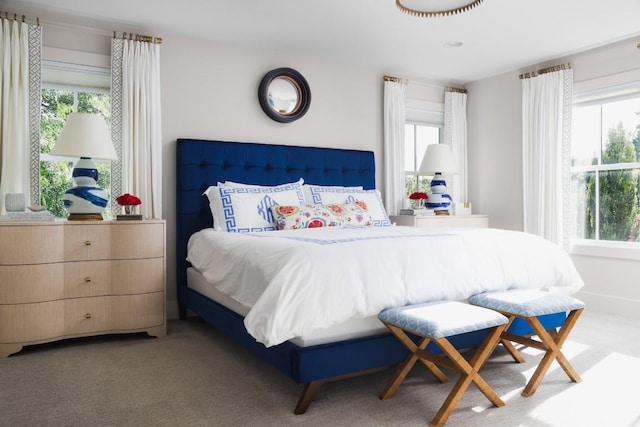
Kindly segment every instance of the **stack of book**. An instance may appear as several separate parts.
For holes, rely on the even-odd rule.
[[[48,210],[36,211],[28,211],[9,212],[5,215],[0,216],[0,221],[51,221],[55,220],[55,216]]]
[[[416,209],[409,208],[405,209],[401,209],[400,211],[400,215],[435,215],[435,211],[432,209],[423,208],[421,209]]]

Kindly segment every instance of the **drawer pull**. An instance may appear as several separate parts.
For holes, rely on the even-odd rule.
[[[85,319],[90,319],[92,318],[92,314],[88,313],[86,314],[85,315]]]
[[[85,245],[87,246],[91,246],[91,241],[87,240],[86,242],[85,240]]]
[[[87,283],[91,282],[91,277],[85,277],[84,281]]]

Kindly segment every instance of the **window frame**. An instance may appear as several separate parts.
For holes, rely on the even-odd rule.
[[[569,254],[576,255],[610,258],[615,259],[640,260],[640,242],[601,240],[599,224],[596,230],[596,239],[577,238],[570,235],[570,243]],[[591,105],[601,105],[605,103],[634,98],[640,99],[640,79],[620,84],[609,84],[593,88],[593,82],[576,83],[574,90],[573,108]],[[597,165],[587,165],[571,166],[570,171],[571,176],[577,173],[593,172],[599,181],[599,175],[602,171],[640,170],[640,162],[613,163],[603,164],[601,160]],[[596,206],[599,206],[599,182],[596,193]],[[575,213],[576,206],[572,204],[568,208]],[[596,209],[597,221],[599,221],[599,209]]]
[[[431,175],[421,175],[419,169],[422,159],[418,159],[417,140],[417,127],[419,126],[435,128],[438,128],[438,143],[443,143],[444,135],[444,123],[429,122],[414,120],[405,120],[405,131],[407,126],[413,126],[413,157],[415,160],[415,170],[404,170],[405,189],[408,176],[416,179],[416,191],[420,191],[420,177],[426,178],[430,183]],[[406,135],[404,143],[406,144]],[[409,193],[404,195],[408,197]]]
[[[38,96],[38,105],[42,104],[42,90],[49,89],[73,92],[74,96],[73,112],[77,112],[77,93],[87,93],[109,95],[112,105],[111,76],[111,68],[99,65],[88,65],[44,59],[41,62],[40,73],[41,77]],[[42,188],[40,170],[40,162],[45,161],[67,161],[75,164],[76,160],[54,156],[47,153],[41,153],[40,137],[41,115],[41,108],[39,108],[38,127],[38,139],[36,145],[33,141],[31,146],[32,158],[37,158],[37,162],[32,165],[30,172],[32,183],[37,181],[37,193],[33,192],[39,203],[42,196]],[[86,76],[87,80],[80,79],[80,83],[89,82],[95,82],[99,84],[73,84],[59,83],[55,77],[49,78],[47,73],[52,70],[66,72],[76,75]],[[113,206],[114,190],[120,187],[114,179],[114,171],[113,162],[96,159],[95,163],[106,164],[111,163],[109,188],[105,190],[110,194],[109,203],[104,213],[108,219],[115,211]],[[105,87],[108,81],[109,87]]]

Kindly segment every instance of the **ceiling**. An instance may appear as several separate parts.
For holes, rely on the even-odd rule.
[[[38,15],[43,23],[69,22],[69,16],[83,18],[72,22],[109,30],[127,31],[163,37],[169,43],[171,35],[181,35],[218,41],[227,44],[258,47],[327,61],[374,68],[382,73],[410,79],[442,81],[460,84],[527,67],[533,67],[551,60],[628,38],[640,36],[640,0],[487,0],[475,9],[456,16],[433,18],[412,17],[399,11],[394,0],[120,0],[97,1],[76,0],[0,0],[0,10]],[[460,47],[450,47],[457,42],[463,43]]]

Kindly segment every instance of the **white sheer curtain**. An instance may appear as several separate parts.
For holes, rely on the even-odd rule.
[[[445,113],[444,136],[444,142],[451,145],[454,158],[457,164],[458,173],[446,178],[448,184],[450,194],[455,202],[468,202],[467,153],[467,94],[455,91],[445,91]]]
[[[568,209],[569,187],[571,108],[573,74],[571,69],[550,72],[522,80],[523,109],[523,161],[524,231],[541,236],[568,249],[568,236],[566,232],[568,225],[569,213]]]
[[[385,79],[384,84],[384,170],[385,207],[389,215],[397,215],[402,207],[403,200],[406,196],[405,191],[404,158],[406,102],[405,100],[406,84],[402,79]]]
[[[121,84],[115,81],[114,90],[121,88],[121,98],[115,93],[114,100],[114,122],[112,126],[118,126],[118,115],[121,120],[121,135],[115,135],[114,140],[121,139],[121,145],[114,141],[121,151],[121,192],[134,194],[142,200],[141,213],[145,218],[162,218],[162,145],[161,122],[160,71],[160,45],[155,43],[130,40],[114,40],[112,46],[112,65],[115,80],[121,76]],[[120,103],[121,109],[119,112],[116,103]]]
[[[29,104],[29,24],[9,19],[0,19],[1,24],[0,57],[1,64],[0,71],[0,128],[0,213],[5,213],[4,199],[6,193],[24,193],[29,204],[30,186],[30,169]]]

